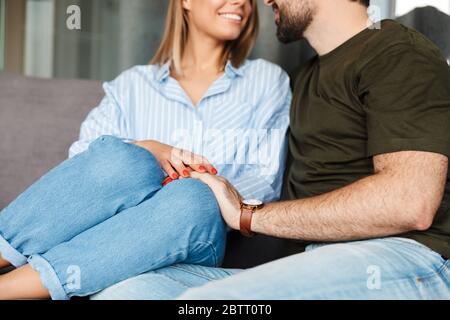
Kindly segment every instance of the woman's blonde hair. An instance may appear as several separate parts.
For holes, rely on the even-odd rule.
[[[188,35],[188,19],[187,12],[182,5],[182,0],[170,0],[165,25],[164,35],[158,50],[150,63],[155,64],[162,65],[169,61],[177,74],[182,74],[181,63]],[[223,53],[221,62],[224,68],[229,59],[234,67],[239,68],[245,61],[253,47],[257,37],[259,28],[259,18],[257,6],[257,0],[250,0],[252,7],[252,14],[238,39],[227,42]]]

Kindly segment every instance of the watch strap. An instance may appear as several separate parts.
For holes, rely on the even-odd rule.
[[[245,236],[248,237],[252,237],[256,234],[254,233],[253,233],[251,229],[252,219],[255,209],[250,209],[244,206],[241,206],[240,228],[241,233]]]

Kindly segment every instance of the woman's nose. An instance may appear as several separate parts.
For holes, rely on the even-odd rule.
[[[236,5],[241,5],[245,4],[246,1],[249,1],[247,0],[230,0],[231,4]]]

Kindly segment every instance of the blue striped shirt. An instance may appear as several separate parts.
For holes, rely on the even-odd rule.
[[[98,107],[92,110],[82,125],[79,140],[72,145],[69,152],[70,157],[86,150],[91,142],[103,135],[112,135],[128,141],[154,140],[205,156],[217,169],[221,175],[228,179],[245,199],[259,199],[267,202],[277,200],[280,196],[287,150],[286,135],[289,123],[289,111],[292,97],[289,78],[280,67],[263,60],[247,60],[240,68],[236,68],[229,62],[226,66],[224,74],[214,82],[196,106],[192,102],[177,80],[170,76],[170,65],[166,64],[162,66],[150,65],[134,67],[124,72],[116,80],[103,84],[105,96]]]

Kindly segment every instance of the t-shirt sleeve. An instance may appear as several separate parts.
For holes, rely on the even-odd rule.
[[[438,153],[450,157],[450,68],[445,60],[433,50],[402,44],[388,49],[381,55],[365,65],[360,72],[359,93],[365,110],[367,130],[367,156],[403,151],[422,151]]]

